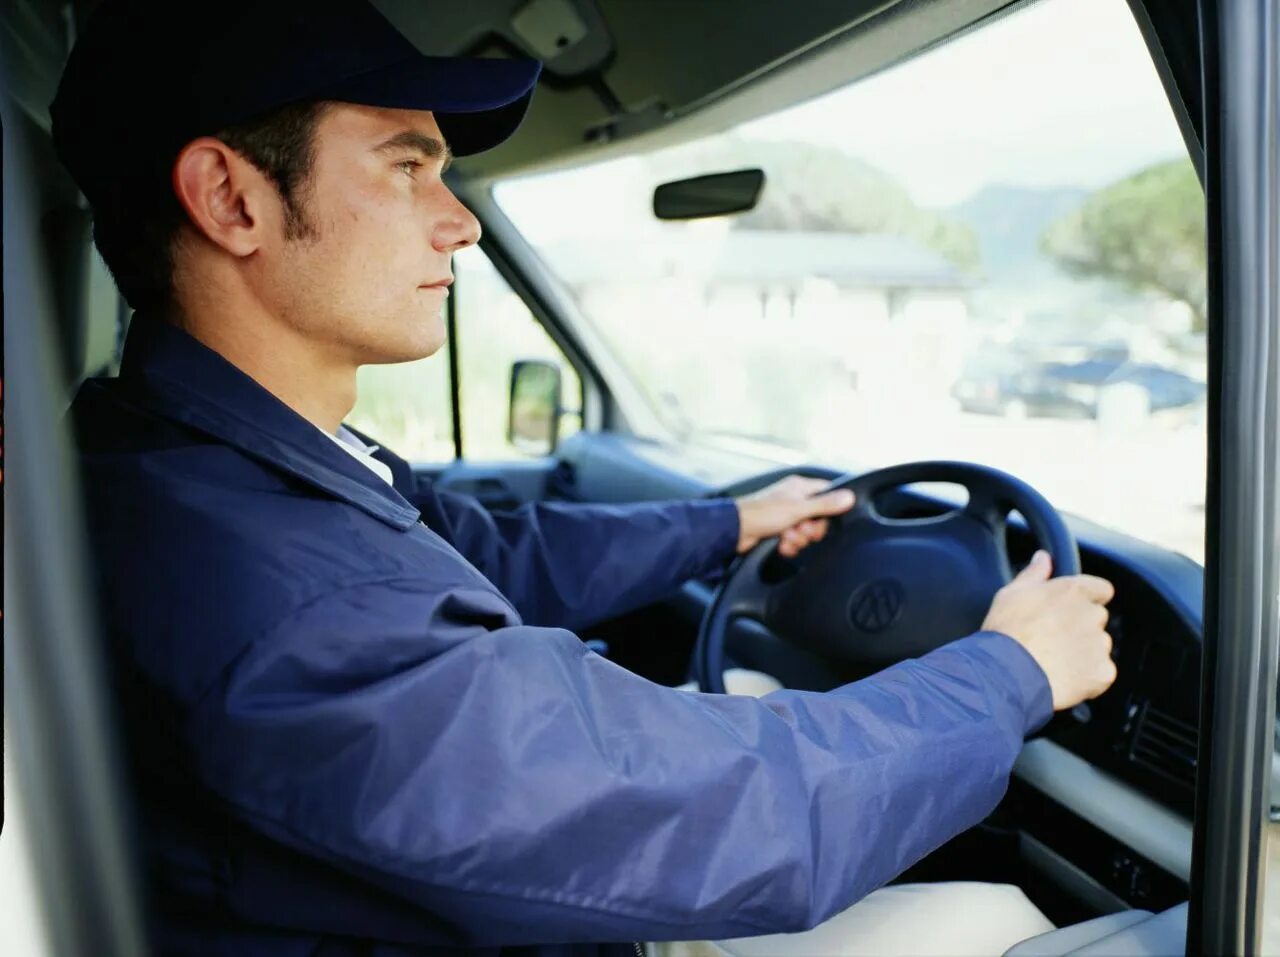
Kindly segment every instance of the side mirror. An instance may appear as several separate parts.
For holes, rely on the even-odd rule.
[[[521,452],[531,455],[549,455],[557,448],[561,413],[561,373],[558,364],[544,360],[520,360],[513,363],[511,372],[507,437],[509,442]]]
[[[662,184],[655,189],[653,200],[654,215],[661,220],[688,220],[720,216],[751,210],[757,205],[766,178],[762,169],[745,169],[736,171],[706,175]]]

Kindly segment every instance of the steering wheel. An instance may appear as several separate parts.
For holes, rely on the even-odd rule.
[[[1078,545],[1061,516],[1046,499],[1023,481],[996,469],[964,462],[927,461],[902,464],[834,482],[831,489],[852,488],[857,499],[851,511],[831,520],[827,536],[790,561],[777,554],[777,538],[761,542],[733,566],[701,622],[694,654],[694,674],[701,690],[725,694],[723,676],[725,639],[735,621],[745,618],[762,625],[787,644],[806,650],[835,669],[865,673],[927,652],[979,629],[996,591],[1013,578],[1005,532],[1009,512],[1020,511],[1039,544],[1051,554],[1055,577],[1080,573]],[[881,514],[876,504],[889,492],[913,483],[940,482],[960,484],[970,493],[967,506],[942,515],[920,519],[894,519]]]

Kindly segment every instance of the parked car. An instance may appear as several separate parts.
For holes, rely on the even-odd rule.
[[[1149,363],[1095,359],[1072,362],[1046,362],[961,378],[953,388],[953,395],[965,411],[1011,417],[1097,418],[1100,394],[1109,387],[1120,384],[1133,384],[1145,393],[1147,411],[1156,412],[1192,406],[1205,400],[1206,384],[1176,370]]]

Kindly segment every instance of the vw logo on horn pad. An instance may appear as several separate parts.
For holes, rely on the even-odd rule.
[[[877,579],[862,585],[851,597],[848,609],[849,622],[856,628],[865,633],[875,633],[885,630],[897,621],[901,614],[905,596],[902,586],[894,579]]]

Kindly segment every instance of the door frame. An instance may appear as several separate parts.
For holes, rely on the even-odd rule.
[[[1202,0],[1200,7],[1205,117],[1209,292],[1209,447],[1206,525],[1205,635],[1199,756],[1187,953],[1259,953],[1275,714],[1280,592],[1280,518],[1277,514],[1280,369],[1280,159],[1276,111],[1280,106],[1280,19],[1273,3],[1256,0]]]

